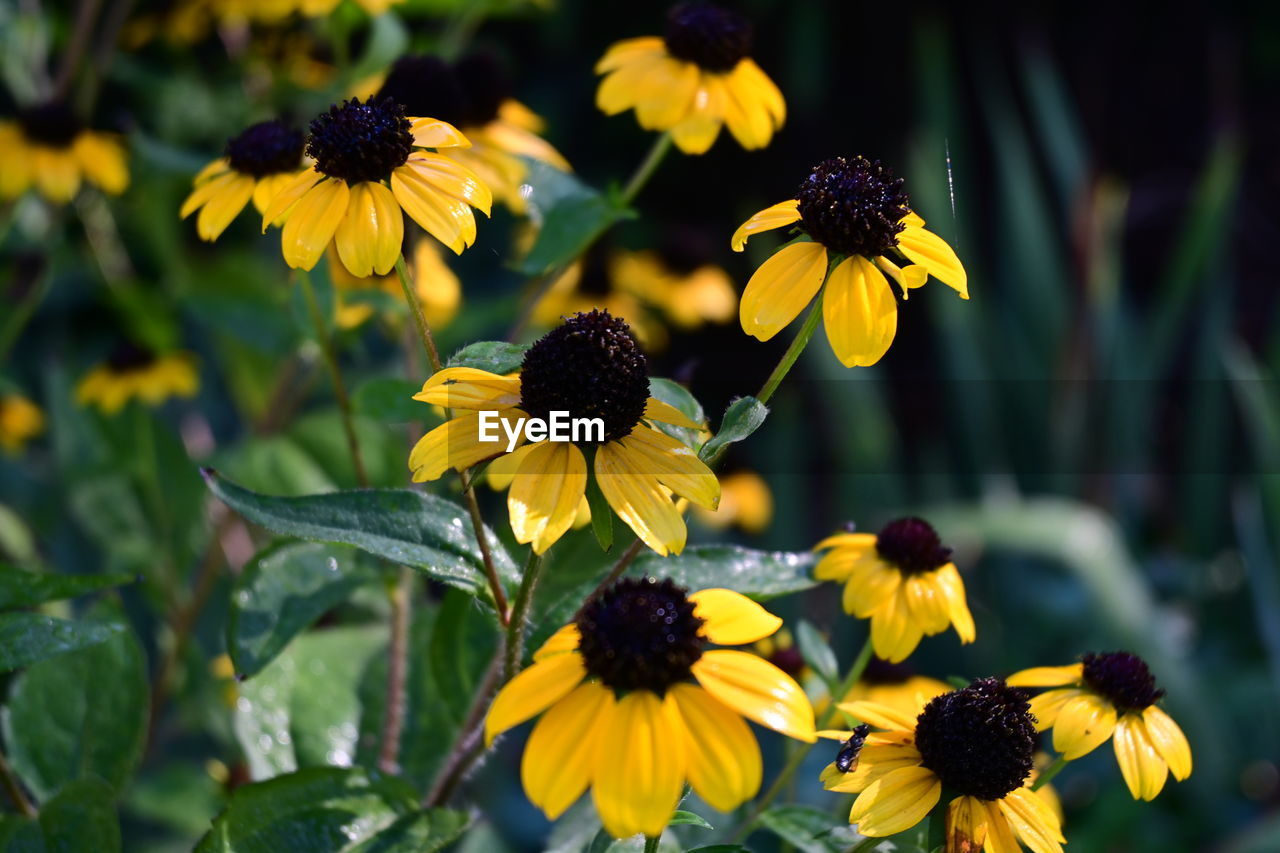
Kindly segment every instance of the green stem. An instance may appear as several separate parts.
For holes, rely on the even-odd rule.
[[[399,772],[399,757],[405,710],[405,692],[412,598],[413,570],[403,566],[389,596],[391,605],[386,696],[378,764],[380,771],[393,775]]]
[[[522,665],[524,634],[536,584],[545,562],[542,557],[531,548],[528,560],[523,573],[520,585],[514,598],[506,633],[504,673],[502,683],[508,682],[519,672]]]
[[[355,430],[350,402],[331,338],[307,270],[299,270],[299,280],[315,330],[316,336],[333,385],[344,431],[358,482],[361,487],[368,488],[369,482]]]
[[[443,365],[430,328],[416,290],[410,278],[403,253],[398,256],[395,266],[404,294],[407,303],[413,316],[420,340],[433,372],[438,372]]]
[[[621,199],[624,206],[629,206],[648,182],[671,148],[673,140],[671,133],[667,131],[658,136],[646,155],[632,175],[622,192]]]
[[[1031,786],[1031,791],[1037,791],[1046,785],[1063,770],[1068,763],[1063,755],[1058,755],[1050,765],[1040,774]]]
[[[661,836],[646,836],[645,838],[644,853],[656,853],[659,847]]]
[[[757,397],[762,403],[766,403],[773,395],[808,344],[815,332],[822,315],[822,305],[824,292],[820,291],[804,321],[801,329],[767,379]]]
[[[790,781],[816,744],[803,744],[791,756],[770,787],[753,805],[730,839],[730,843],[739,843],[749,834],[756,820],[774,799],[787,788]],[[829,706],[817,723],[818,730],[830,729],[840,712],[837,706],[858,681],[870,660],[873,648],[869,635],[860,652],[843,680],[831,697]]]

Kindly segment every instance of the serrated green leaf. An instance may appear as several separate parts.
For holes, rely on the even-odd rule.
[[[430,407],[411,399],[421,388],[421,384],[400,378],[382,377],[369,380],[359,385],[352,395],[352,402],[355,412],[383,423],[402,424],[425,420],[432,416]]]
[[[379,572],[354,548],[307,542],[292,542],[268,548],[247,563],[232,587],[227,624],[227,647],[238,674],[248,676],[256,674],[280,653],[293,637],[309,627],[323,614],[343,601],[356,589],[379,578]]]
[[[699,455],[704,461],[713,459],[722,454],[729,444],[739,442],[747,438],[763,424],[768,414],[768,408],[753,396],[738,397],[731,402],[725,413],[718,432],[701,447]]]
[[[0,614],[0,672],[8,672],[34,663],[105,642],[123,629],[117,626],[63,620],[32,612],[11,612]]]
[[[830,684],[835,684],[839,677],[839,666],[835,653],[820,632],[808,620],[800,620],[796,629],[796,640],[803,659],[819,676]]]
[[[408,489],[370,489],[295,497],[275,497],[258,494],[230,482],[211,469],[202,471],[213,494],[248,520],[281,534],[312,541],[348,544],[385,559],[417,569],[438,581],[459,588],[485,601],[491,600],[470,518],[463,507],[441,498]],[[504,585],[513,590],[518,582],[518,569],[491,529],[484,528],[495,568]]]
[[[464,347],[448,359],[447,367],[470,367],[501,375],[505,375],[519,370],[528,346],[500,341],[480,341]],[[414,394],[420,389],[414,389]]]
[[[694,545],[686,548],[682,554],[663,557],[647,550],[634,561],[627,574],[635,576],[646,575],[661,578],[669,577],[679,584],[693,590],[715,587],[731,589],[758,600],[764,600],[809,589],[816,585],[810,571],[814,561],[813,555],[807,552],[774,552],[754,550],[734,545]]]
[[[137,580],[136,576],[125,574],[71,575],[27,571],[5,564],[0,564],[0,609],[23,608],[47,602],[72,598],[108,588],[129,584]]]
[[[704,829],[711,830],[715,828],[704,819],[695,813],[683,810],[677,810],[668,822],[668,826],[689,825]]]

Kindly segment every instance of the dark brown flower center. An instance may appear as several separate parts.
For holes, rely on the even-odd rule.
[[[612,689],[623,691],[646,689],[661,695],[671,686],[691,678],[691,666],[701,657],[704,641],[700,633],[703,621],[694,615],[694,605],[688,600],[687,591],[669,580],[624,578],[586,603],[575,620],[580,634],[579,648],[587,671]]]
[[[1032,769],[1036,738],[1034,719],[1029,713],[1028,692],[1006,685],[1001,679],[987,678],[974,681],[968,687],[941,695],[930,701],[916,721],[916,744],[924,766],[935,773],[944,785],[962,794],[985,800],[997,800],[1023,785]]]

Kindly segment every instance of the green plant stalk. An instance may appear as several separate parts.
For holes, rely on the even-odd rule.
[[[308,271],[300,268],[298,278],[314,326],[317,339],[332,382],[346,439],[359,485],[365,489],[370,485],[355,430],[350,402],[332,341],[327,331],[325,321],[320,309]]]
[[[1054,760],[1037,778],[1034,783],[1030,786],[1032,791],[1037,791],[1046,785],[1064,769],[1068,762],[1063,755],[1057,755]]]
[[[760,815],[776,797],[786,789],[790,781],[816,744],[803,744],[791,756],[767,791],[757,799],[746,816],[729,839],[730,843],[740,843],[749,833]],[[869,635],[860,652],[841,683],[832,695],[830,704],[817,724],[817,730],[830,729],[840,712],[837,705],[858,681],[870,660],[874,648]]]
[[[508,682],[520,671],[522,664],[524,635],[535,588],[545,561],[531,546],[529,557],[524,570],[519,588],[513,601],[510,618],[507,625],[505,645],[505,660],[502,683]]]
[[[399,772],[399,754],[405,714],[405,687],[407,676],[407,661],[412,602],[413,570],[402,566],[389,595],[391,608],[386,697],[378,761],[378,767],[382,772],[393,775]]]
[[[768,402],[812,339],[822,315],[822,303],[826,285],[820,290],[799,332],[765,382],[757,396],[762,403]]]

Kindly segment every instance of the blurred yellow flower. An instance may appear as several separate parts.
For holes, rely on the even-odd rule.
[[[0,394],[0,448],[9,453],[17,453],[33,438],[43,432],[45,425],[45,418],[42,410],[27,398],[17,393]]]
[[[120,411],[130,400],[136,399],[148,405],[157,406],[174,397],[192,398],[198,389],[198,377],[193,357],[186,353],[174,352],[159,354],[139,345],[125,342],[117,346],[106,361],[92,368],[76,386],[76,400],[82,405],[95,406],[106,415],[112,415]]]
[[[605,75],[597,92],[596,105],[609,116],[634,108],[639,123],[644,129],[670,132],[676,145],[687,154],[702,154],[712,146],[724,125],[745,149],[765,148],[786,118],[786,102],[775,84],[750,57],[753,27],[739,15],[708,3],[682,3],[669,11],[665,36],[632,38],[613,44],[597,64],[595,73]]]
[[[411,279],[414,283],[420,305],[430,327],[434,329],[444,328],[456,315],[462,303],[461,281],[445,261],[437,242],[427,239],[418,239],[407,261]],[[404,304],[404,292],[396,274],[359,278],[353,276],[339,260],[334,249],[329,249],[329,269],[336,296],[335,317],[338,326],[345,329],[353,328],[367,321],[375,312],[374,305],[357,299],[361,292],[377,292]]]
[[[721,477],[721,500],[718,508],[714,511],[695,506],[695,515],[702,524],[715,529],[722,529],[735,525],[747,533],[755,535],[762,533],[768,527],[773,515],[773,497],[768,485],[759,475],[752,471],[742,470]]]
[[[59,102],[46,102],[21,109],[14,121],[0,121],[0,160],[5,164],[0,170],[0,200],[13,200],[33,187],[50,202],[61,204],[69,202],[86,182],[109,194],[117,195],[123,192],[129,183],[127,156],[120,136],[88,129],[66,104]]]

